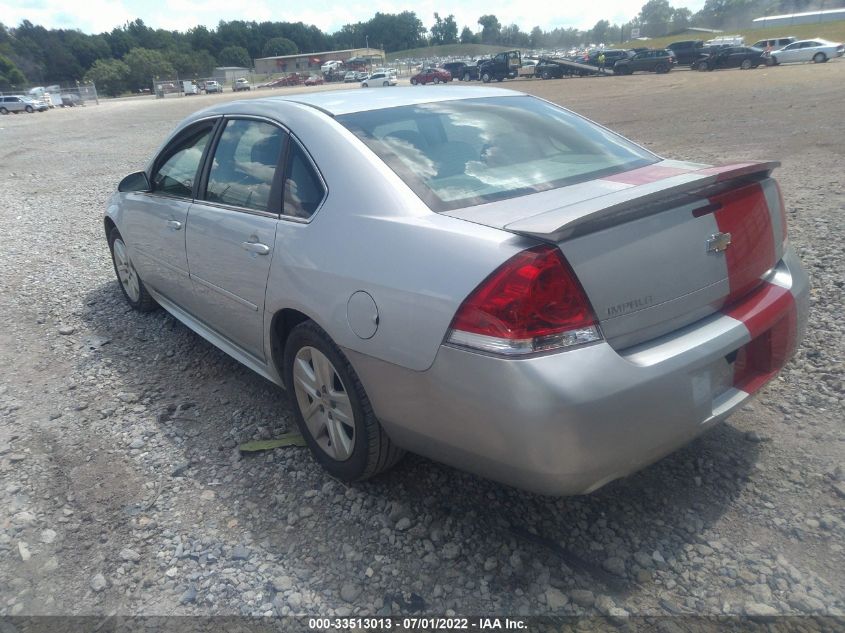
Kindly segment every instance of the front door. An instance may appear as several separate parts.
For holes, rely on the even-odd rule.
[[[125,218],[121,230],[134,264],[146,285],[173,302],[190,311],[191,284],[189,277],[185,243],[185,231],[188,215],[194,193],[196,177],[215,124],[217,119],[202,122],[186,130],[164,148],[154,163],[151,179],[151,191],[127,193],[124,200]]]
[[[282,177],[278,168],[287,143],[287,132],[263,119],[231,118],[226,121],[215,147],[202,193],[190,210],[187,231],[187,259],[198,307],[198,316],[216,331],[247,352],[261,360],[265,359],[263,334],[265,294],[281,204]]]

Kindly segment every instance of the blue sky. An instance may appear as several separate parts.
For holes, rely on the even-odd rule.
[[[250,0],[249,4],[222,0],[65,0],[3,0],[0,4],[0,21],[7,26],[15,26],[25,19],[49,28],[73,28],[88,33],[107,31],[132,19],[141,18],[148,26],[183,31],[198,24],[214,27],[220,20],[299,21],[315,25],[327,32],[334,32],[344,24],[368,19],[377,11],[392,13],[413,9],[428,28],[434,23],[433,14],[437,10],[443,18],[452,12],[460,28],[466,25],[475,31],[480,29],[476,22],[482,14],[493,13],[503,25],[516,23],[525,31],[537,25],[546,30],[558,27],[590,28],[601,18],[622,24],[638,13],[645,0],[604,0],[600,2],[573,2],[569,8],[564,1],[550,5],[540,2],[516,2],[512,0],[465,0],[459,3],[444,2],[440,0],[416,0],[412,3],[387,0],[376,0],[366,3],[354,3],[347,0],[312,0],[286,3],[270,0]],[[704,0],[675,1],[672,6],[686,6],[694,12],[703,7]]]

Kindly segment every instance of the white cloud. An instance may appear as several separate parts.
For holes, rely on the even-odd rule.
[[[139,17],[150,27],[185,30],[201,23],[213,29],[220,20],[299,21],[315,25],[327,32],[334,32],[347,23],[367,20],[376,12],[396,13],[406,10],[414,11],[427,28],[433,24],[435,10],[443,17],[453,13],[460,29],[467,25],[474,31],[481,30],[476,20],[483,14],[495,14],[502,25],[518,24],[525,32],[538,25],[545,30],[557,27],[587,29],[603,18],[621,24],[637,14],[645,0],[604,0],[600,3],[581,2],[576,8],[568,8],[563,2],[558,6],[544,6],[529,2],[518,3],[511,0],[468,0],[456,6],[442,0],[418,0],[412,4],[383,0],[353,5],[345,0],[314,0],[296,5],[292,3],[281,9],[273,0],[253,0],[248,4],[234,3],[229,0],[169,0],[165,3],[153,0],[85,0],[81,2],[62,0],[5,0],[0,6],[0,21],[9,26],[16,26],[24,19],[49,28],[77,28],[85,32],[103,32]],[[691,0],[673,3],[674,7],[687,5],[693,11],[700,9],[704,0]]]

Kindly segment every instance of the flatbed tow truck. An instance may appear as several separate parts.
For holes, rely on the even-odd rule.
[[[598,67],[587,64],[581,63],[564,58],[550,57],[540,57],[538,63],[535,68],[535,75],[543,79],[561,78],[564,76],[583,76],[605,74],[613,74],[613,70],[605,67],[604,74]]]

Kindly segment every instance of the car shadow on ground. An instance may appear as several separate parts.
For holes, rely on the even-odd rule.
[[[672,571],[679,561],[718,555],[722,544],[707,531],[746,491],[763,445],[728,424],[721,424],[682,449],[638,473],[608,485],[591,495],[554,499],[516,490],[410,454],[394,470],[371,481],[347,486],[333,480],[315,464],[305,449],[297,448],[233,457],[239,442],[296,430],[286,394],[191,332],[163,310],[143,315],[128,308],[115,281],[90,290],[83,300],[82,318],[98,340],[109,340],[96,350],[123,383],[108,386],[115,391],[140,391],[147,400],[160,434],[185,456],[187,466],[178,476],[196,480],[196,487],[225,473],[216,495],[221,503],[238,505],[250,540],[287,555],[291,567],[317,566],[309,581],[312,588],[337,587],[338,578],[352,571],[359,579],[377,556],[387,554],[397,590],[419,595],[426,610],[449,608],[449,582],[475,569],[486,589],[476,606],[507,613],[520,597],[549,586],[586,589],[621,600],[642,592],[656,594],[655,570]],[[306,503],[312,512],[302,517],[300,510]]]

